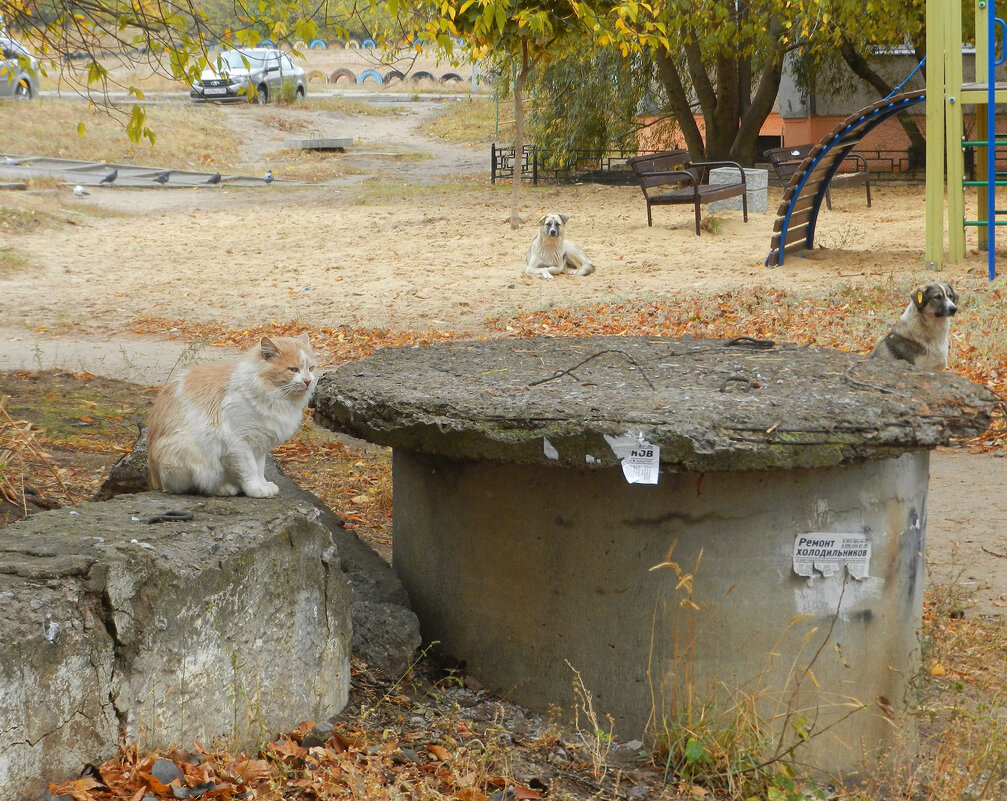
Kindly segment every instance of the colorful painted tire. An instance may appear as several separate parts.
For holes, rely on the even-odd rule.
[[[357,77],[357,84],[364,84],[368,78],[373,78],[377,84],[383,84],[383,77],[375,70],[366,70]]]
[[[341,78],[347,78],[349,83],[357,83],[357,77],[352,71],[346,68],[341,68],[332,72],[329,77],[329,82],[333,84],[337,84]]]
[[[313,70],[308,72],[306,76],[306,81],[310,83],[312,80],[319,79],[324,83],[329,83],[329,77],[325,73],[320,70]]]
[[[327,49],[326,43],[322,39],[317,39],[312,41],[309,46],[311,50],[316,48]]]
[[[394,81],[404,81],[405,77],[403,73],[397,70],[391,70],[385,74],[384,79],[384,83],[388,84]]]
[[[432,73],[425,71],[420,71],[412,74],[411,79],[414,82],[418,82],[422,80],[427,80],[432,82],[436,82],[436,77]]]

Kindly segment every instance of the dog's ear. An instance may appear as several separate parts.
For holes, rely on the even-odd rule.
[[[922,310],[930,298],[929,288],[925,286],[918,286],[911,294],[912,301],[918,310]]]
[[[565,214],[560,214],[559,216],[563,224],[565,225],[569,218],[569,216]]]

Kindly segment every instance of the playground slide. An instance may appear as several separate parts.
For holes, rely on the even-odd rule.
[[[860,141],[865,134],[884,121],[909,107],[925,100],[925,91],[919,90],[892,96],[865,108],[848,117],[820,140],[791,179],[779,208],[770,250],[765,263],[770,266],[782,265],[786,254],[813,248],[816,222],[830,181],[845,157]]]

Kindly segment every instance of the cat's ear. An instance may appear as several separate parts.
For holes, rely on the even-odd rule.
[[[312,346],[309,338],[307,333],[303,333],[294,339],[304,345],[306,349],[311,350]]]
[[[261,355],[266,361],[271,360],[279,356],[279,351],[275,344],[267,337],[262,337],[260,343]]]

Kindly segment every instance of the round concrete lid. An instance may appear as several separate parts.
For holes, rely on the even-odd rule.
[[[949,373],[916,372],[907,365],[830,350],[749,340],[599,337],[508,339],[386,349],[362,360],[344,364],[319,378],[314,418],[323,425],[383,445],[455,458],[558,464],[580,467],[615,465],[620,461],[607,437],[628,437],[660,447],[660,462],[686,470],[709,471],[832,466],[844,462],[892,456],[979,434],[988,427],[997,397],[986,388]]]

